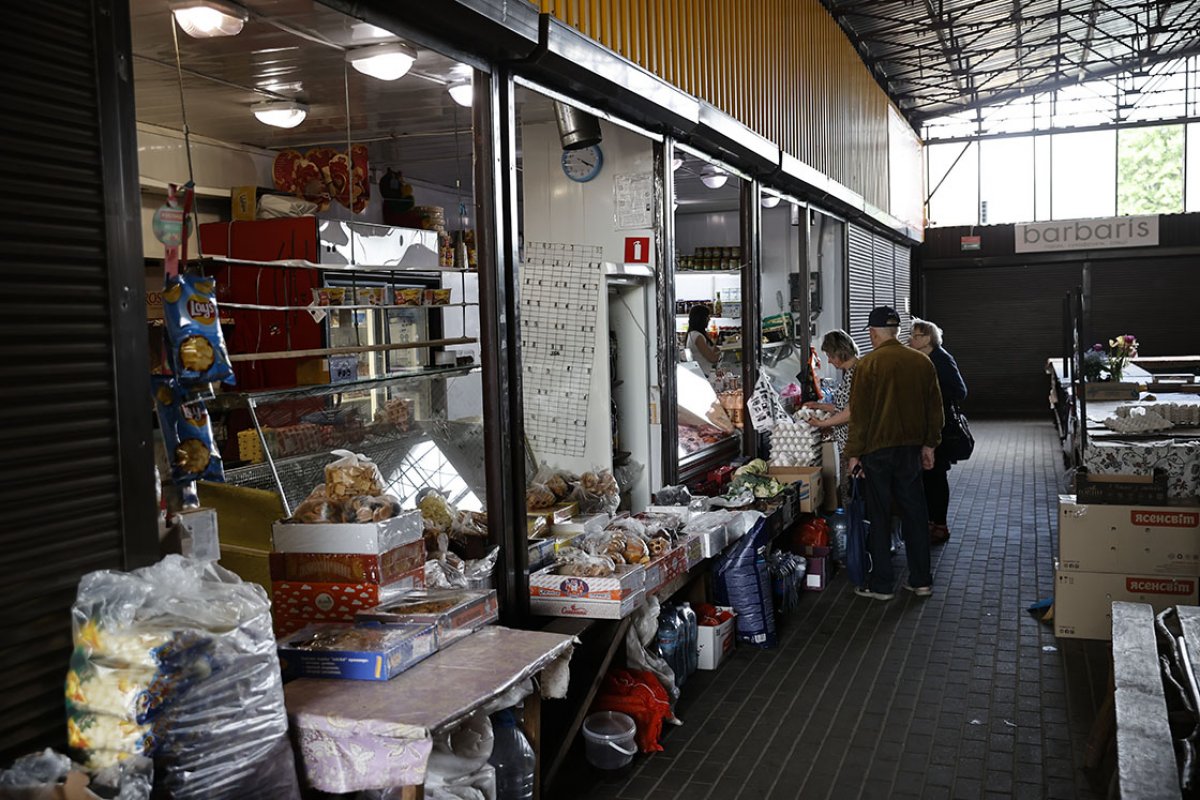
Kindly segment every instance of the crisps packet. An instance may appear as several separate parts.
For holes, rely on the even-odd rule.
[[[224,482],[222,459],[214,443],[209,417],[202,401],[189,401],[174,377],[154,375],[152,379],[155,392],[155,402],[171,469],[172,482],[185,485],[199,479]]]
[[[201,276],[180,274],[166,277],[162,294],[166,329],[172,365],[179,382],[184,385],[214,382],[235,383],[235,378],[219,323],[219,314],[215,296],[215,281]]]

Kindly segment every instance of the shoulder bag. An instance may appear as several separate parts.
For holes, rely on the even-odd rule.
[[[939,448],[947,459],[952,462],[968,460],[973,452],[975,441],[971,433],[968,420],[955,403],[950,406],[950,410],[943,431],[941,444]]]

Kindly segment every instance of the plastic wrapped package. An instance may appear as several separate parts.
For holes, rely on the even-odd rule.
[[[689,489],[684,485],[679,485],[675,486],[664,486],[655,494],[656,504],[662,506],[689,506],[692,501],[693,497]]]
[[[739,640],[762,647],[772,647],[777,643],[771,589],[771,582],[764,555],[768,538],[765,526],[760,520],[750,532],[729,549],[715,567],[717,604],[733,607],[737,615],[737,633]]]
[[[78,768],[68,757],[49,749],[42,752],[21,757],[15,760],[11,768],[0,771],[0,798],[21,798],[60,797],[64,784],[75,784],[74,780],[67,777]],[[153,763],[149,758],[130,756],[117,764],[97,770],[76,785],[87,783],[87,791],[97,796],[114,800],[148,800],[152,790]]]
[[[335,450],[331,453],[339,458],[325,466],[326,494],[331,499],[341,501],[361,495],[374,497],[384,494],[385,484],[377,466],[365,456],[344,450]]]
[[[458,588],[481,589],[490,588],[494,569],[499,557],[499,547],[495,547],[483,558],[465,561],[453,553],[443,549],[436,552],[436,557],[427,561],[425,565],[425,586],[429,588]]]
[[[469,717],[450,732],[435,736],[427,768],[425,784],[427,790],[432,787],[453,784],[471,775],[487,764],[493,749],[494,738],[491,720],[487,714],[477,712]]]
[[[616,481],[611,472],[602,469],[583,473],[568,499],[577,503],[580,513],[587,514],[601,513],[614,514],[620,505],[620,491]]]
[[[610,577],[616,572],[616,564],[612,558],[603,554],[595,554],[579,548],[568,546],[559,549],[557,553],[557,564],[555,568],[556,573],[561,575],[581,577]]]
[[[564,501],[570,496],[575,486],[580,480],[579,476],[564,470],[542,464],[529,483],[530,487],[537,486],[544,487],[553,496],[554,500],[550,505]]]
[[[154,757],[157,788],[176,799],[294,798],[299,796],[267,597],[263,589],[216,565],[171,555],[153,566],[131,572],[104,571],[91,573],[82,578],[72,611],[75,647],[66,689],[72,744],[87,763],[116,763],[140,752]]]
[[[152,375],[156,410],[171,470],[171,481],[177,484],[190,483],[198,479],[224,483],[223,461],[215,443],[210,419],[204,403],[199,400],[190,400],[176,379],[170,376]]]

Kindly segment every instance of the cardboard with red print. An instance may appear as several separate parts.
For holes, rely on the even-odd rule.
[[[620,601],[643,589],[645,585],[646,571],[642,565],[619,565],[615,574],[610,577],[586,577],[559,575],[557,565],[532,573],[529,579],[531,597]]]
[[[283,618],[302,619],[314,622],[353,621],[358,612],[372,608],[401,595],[404,590],[424,587],[424,565],[385,587],[375,583],[334,582],[272,581],[272,612],[276,620]]]

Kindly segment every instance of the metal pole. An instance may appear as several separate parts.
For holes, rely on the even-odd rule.
[[[660,144],[656,143],[654,149],[654,173],[658,182],[656,210],[657,232],[655,238],[658,268],[655,274],[657,296],[660,300],[657,345],[657,358],[659,373],[659,418],[661,425],[662,457],[662,480],[664,485],[675,485],[678,481],[678,421],[676,371],[678,360],[675,326],[675,289],[676,251],[674,202],[675,196],[673,161],[675,157],[675,141],[668,137]]]
[[[291,517],[292,511],[289,501],[276,468],[275,462],[256,413],[256,399],[252,397],[247,397],[247,405],[252,423],[258,435],[263,452],[278,490],[286,517]]]

